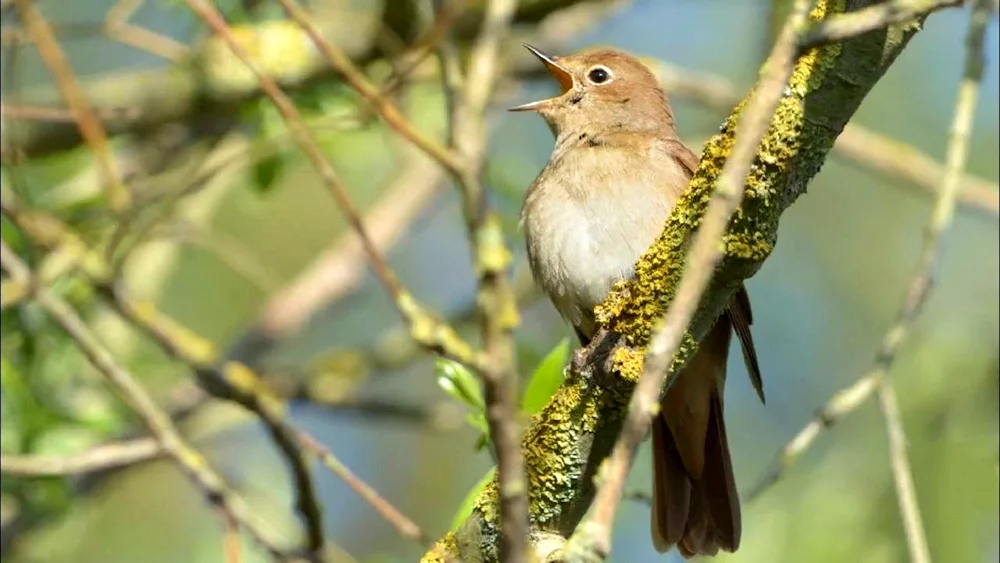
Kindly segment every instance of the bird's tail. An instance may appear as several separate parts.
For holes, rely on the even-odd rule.
[[[661,413],[653,420],[652,433],[654,460],[653,475],[652,538],[657,551],[664,552],[676,545],[683,557],[717,554],[720,549],[731,552],[739,547],[741,528],[740,506],[733,474],[724,421],[722,396],[732,325],[727,316],[723,314],[709,333],[686,368],[680,373],[661,402]]]

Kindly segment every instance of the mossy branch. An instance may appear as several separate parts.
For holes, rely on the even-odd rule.
[[[635,382],[642,369],[645,348],[655,323],[662,318],[677,288],[691,242],[703,218],[717,180],[734,144],[735,127],[745,102],[736,108],[719,132],[706,143],[699,168],[671,214],[660,237],[638,262],[633,280],[618,283],[596,313],[602,328],[589,347],[578,352],[564,382],[543,410],[534,417],[522,440],[529,486],[531,538],[538,560],[562,560],[560,537],[568,539],[591,504],[595,490],[593,479],[599,464],[607,457],[619,432]],[[916,21],[872,31],[846,42],[809,50],[800,55],[767,131],[758,149],[746,183],[745,196],[723,237],[724,253],[673,363],[672,372],[682,367],[742,281],[755,273],[776,245],[780,215],[802,194],[821,167],[834,142],[864,98],[921,26]],[[468,563],[497,560],[497,488],[495,482],[483,491],[472,514],[458,530],[443,537],[423,559],[426,563],[457,556]],[[811,17],[817,19],[856,10],[873,3],[869,0],[820,0]]]

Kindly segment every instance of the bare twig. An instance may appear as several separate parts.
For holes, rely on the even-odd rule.
[[[0,116],[16,119],[39,121],[64,122],[70,122],[75,121],[74,112],[69,108],[22,105],[0,104]],[[93,108],[94,113],[101,119],[115,119],[127,117],[134,111],[129,108],[113,108],[105,109]]]
[[[928,155],[907,144],[894,140],[854,123],[848,123],[837,139],[834,148],[834,153],[865,169],[920,188],[928,195],[936,196],[941,189],[945,172],[945,168]],[[655,70],[665,88],[675,97],[683,97],[708,107],[727,111],[740,101],[740,93],[734,85],[725,79],[715,75],[683,69],[663,61],[647,59],[648,64]],[[993,215],[1000,213],[1000,190],[997,185],[978,177],[966,174],[961,181],[961,187],[958,201],[964,206],[984,211]]]
[[[331,451],[306,433],[300,431],[299,438],[304,448],[313,453],[333,473],[343,480],[353,491],[360,496],[382,516],[402,537],[419,542],[423,545],[429,545],[430,541],[421,530],[419,526],[382,497],[379,493],[363,481],[333,455]]]
[[[836,394],[820,411],[781,451],[771,470],[747,494],[748,501],[754,500],[782,477],[790,466],[814,443],[821,433],[861,406],[872,394],[880,391],[900,347],[906,339],[910,327],[926,299],[932,284],[932,270],[936,260],[941,236],[951,222],[968,152],[968,144],[982,70],[982,49],[985,25],[989,17],[989,5],[980,0],[974,13],[969,36],[965,73],[959,92],[948,151],[945,178],[925,235],[925,243],[909,286],[906,298],[894,324],[883,338],[874,366],[852,385]],[[926,545],[905,456],[905,448],[902,444],[901,427],[896,427],[898,416],[894,413],[894,397],[890,396],[883,409],[888,408],[887,418],[894,473],[912,559],[928,561]]]
[[[888,438],[890,463],[897,494],[900,512],[903,522],[911,563],[930,563],[931,559],[924,528],[921,517],[911,470],[907,456],[906,438],[894,387],[888,379],[883,379],[878,386],[878,401],[885,423]]]
[[[36,243],[45,248],[73,247],[81,269],[97,287],[102,296],[108,297],[122,316],[134,326],[147,334],[170,355],[187,365],[195,372],[203,388],[216,397],[235,402],[258,416],[268,429],[279,448],[291,465],[299,500],[298,507],[308,528],[321,524],[318,501],[302,451],[306,447],[302,440],[309,439],[311,445],[317,445],[316,441],[287,422],[285,404],[266,387],[256,372],[240,362],[226,362],[218,367],[218,354],[211,343],[159,312],[152,303],[135,301],[128,297],[123,289],[114,287],[105,276],[111,270],[102,255],[84,246],[81,240],[55,219],[38,212],[29,212],[18,208],[13,201],[3,201],[3,212]]]
[[[483,344],[490,370],[482,373],[490,437],[496,453],[501,537],[499,552],[501,561],[521,562],[528,560],[528,505],[517,401],[518,386],[512,330],[517,323],[517,307],[507,274],[511,255],[503,240],[499,219],[489,210],[481,177],[486,155],[486,128],[484,117],[498,74],[499,49],[508,32],[518,2],[511,0],[491,0],[487,5],[481,32],[472,46],[465,76],[459,79],[454,47],[449,40],[443,41],[441,54],[443,83],[449,104],[449,140],[455,152],[462,157],[462,170],[456,177],[462,198],[464,216],[478,279],[476,305],[483,338]]]
[[[222,511],[221,516],[223,523],[223,550],[225,563],[242,563],[242,549],[238,523],[228,514]]]
[[[638,446],[647,434],[650,423],[658,408],[660,395],[671,363],[683,340],[698,304],[724,251],[719,243],[731,217],[742,201],[746,178],[760,142],[768,130],[774,111],[781,98],[798,52],[797,40],[799,31],[806,21],[812,4],[810,0],[797,0],[765,65],[765,71],[739,121],[735,144],[723,167],[719,181],[693,242],[681,281],[662,324],[656,328],[647,349],[643,370],[631,399],[623,428],[610,456],[598,474],[598,488],[590,517],[582,523],[573,536],[574,547],[606,557],[611,550],[611,530],[615,513],[624,489],[624,482]]]
[[[890,0],[859,10],[830,17],[813,24],[800,40],[800,48],[808,48],[845,40],[870,31],[884,28],[889,25],[910,21],[927,15],[932,12],[945,8],[959,6],[964,0]]]
[[[169,354],[191,366],[206,390],[221,398],[233,401],[259,416],[288,463],[294,478],[299,510],[303,518],[312,551],[322,553],[323,540],[322,513],[306,460],[302,454],[293,430],[285,419],[283,404],[269,393],[253,372],[241,364],[230,362],[221,367],[216,366],[216,352],[211,343],[163,315],[150,303],[133,301],[122,288],[116,286],[111,267],[102,254],[87,247],[82,240],[54,217],[20,209],[11,198],[2,202],[2,211],[35,243],[54,252],[64,252],[74,260],[74,264],[88,276],[103,296],[107,297],[126,320],[146,333]]]
[[[97,116],[87,100],[80,85],[54,35],[50,26],[37,8],[32,0],[17,0],[18,8],[28,34],[35,42],[40,56],[48,68],[59,91],[73,113],[81,135],[90,147],[100,168],[105,189],[107,193],[108,205],[113,212],[121,212],[129,206],[131,196],[119,177],[111,157],[107,135]]]
[[[361,280],[367,257],[359,241],[348,234],[320,253],[309,267],[272,297],[266,303],[253,331],[275,339],[298,330],[323,305],[356,288]],[[365,214],[362,221],[372,242],[380,252],[385,252],[403,235],[433,195],[437,193],[444,179],[440,169],[424,156],[406,154],[399,173],[382,195]]]
[[[20,455],[5,453],[0,457],[0,472],[11,475],[28,476],[59,476],[91,472],[129,465],[155,458],[164,451],[160,444],[152,438],[140,438],[134,440],[100,445],[78,454],[68,455]]]
[[[132,24],[129,20],[136,10],[141,7],[145,0],[119,0],[107,13],[103,27],[105,34],[110,38],[125,44],[148,52],[176,63],[180,62],[189,56],[190,50],[187,46],[167,36],[152,31],[146,28]]]
[[[900,315],[902,322],[913,323],[930,290],[932,273],[938,252],[941,237],[952,220],[960,179],[967,162],[974,117],[984,65],[985,32],[992,10],[988,0],[978,0],[973,10],[967,39],[964,72],[956,102],[946,162],[947,174],[925,236],[924,248],[911,284],[925,289],[916,306],[911,309],[905,305]],[[906,440],[895,391],[891,381],[885,376],[878,379],[878,400],[885,422],[890,452],[890,462],[910,557],[911,563],[930,563],[931,559],[906,450]],[[891,363],[884,368],[887,375]]]
[[[48,288],[40,287],[35,294],[36,300],[52,319],[58,323],[88,359],[129,406],[140,418],[157,440],[162,449],[201,490],[207,501],[217,506],[229,514],[278,560],[287,560],[287,556],[268,539],[253,514],[241,499],[235,495],[202,455],[186,443],[167,415],[163,412],[129,372],[122,368],[89,330],[83,321],[70,305],[52,293]],[[4,242],[0,241],[0,264],[13,278],[27,280],[34,276],[27,266]]]
[[[484,369],[484,359],[449,326],[426,310],[411,294],[399,285],[394,275],[385,263],[377,247],[368,235],[358,214],[347,196],[345,188],[331,165],[324,157],[303,124],[298,110],[272,79],[260,69],[246,50],[233,36],[229,28],[217,10],[203,0],[185,0],[189,7],[213,29],[238,58],[252,71],[266,95],[272,100],[301,149],[316,169],[324,183],[330,190],[351,226],[358,235],[370,264],[381,282],[392,298],[398,310],[410,326],[412,337],[427,348],[466,365],[478,372]],[[412,134],[416,132],[396,109],[392,109],[399,125]],[[303,20],[298,23],[305,25],[319,46],[322,39],[311,25]],[[304,17],[297,8],[286,0],[281,0],[286,7],[291,6],[300,17]],[[337,54],[350,64],[346,56]],[[394,107],[382,104],[381,108]],[[417,133],[415,138],[424,139]],[[420,145],[412,138],[414,144]]]
[[[379,87],[372,83],[353,63],[349,57],[325,38],[306,12],[293,0],[278,0],[288,15],[305,31],[316,46],[322,56],[333,69],[343,76],[348,85],[361,95],[389,126],[426,153],[450,172],[457,173],[462,169],[455,155],[438,143],[416,129],[413,125],[389,99],[381,94]]]

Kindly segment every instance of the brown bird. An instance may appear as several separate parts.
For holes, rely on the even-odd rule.
[[[555,148],[547,164],[528,191],[520,214],[532,273],[563,317],[571,323],[584,345],[595,333],[594,307],[602,301],[615,281],[632,277],[635,262],[661,232],[674,205],[697,167],[698,159],[678,138],[671,106],[653,74],[638,59],[614,50],[599,50],[566,57],[551,57],[526,44],[561,86],[561,95],[510,109],[539,112],[555,135]],[[750,330],[752,318],[748,293],[741,287],[661,401],[661,411],[652,424],[654,470],[652,540],[660,553],[675,545],[683,556],[716,555],[719,549],[734,552],[740,543],[741,515],[724,425],[723,392],[732,330],[738,335],[752,384],[763,402],[762,384]]]

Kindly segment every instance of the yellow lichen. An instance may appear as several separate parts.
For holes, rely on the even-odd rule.
[[[614,365],[619,369],[618,374],[627,381],[636,382],[642,373],[645,355],[644,350],[626,347],[619,347],[614,352]]]
[[[662,318],[678,287],[691,241],[704,216],[717,181],[732,150],[739,116],[746,105],[745,100],[705,144],[697,173],[676,204],[661,235],[637,262],[633,279],[615,284],[605,301],[594,310],[599,325],[623,335],[628,346],[617,349],[612,359],[619,379],[612,385],[601,385],[578,374],[571,374],[528,428],[522,443],[529,485],[529,507],[533,526],[541,530],[565,523],[564,517],[576,517],[577,504],[582,476],[594,454],[586,441],[626,412],[626,402],[643,367],[644,351],[655,324]],[[807,166],[819,163],[836,138],[836,129],[820,119],[806,119],[806,97],[823,85],[844,47],[830,45],[810,50],[799,57],[748,173],[744,200],[728,226],[722,245],[725,256],[720,268],[747,275],[769,255],[775,244],[779,214],[802,189],[789,190],[789,182],[805,182],[813,172]],[[495,482],[484,490],[476,507],[486,525],[478,527],[481,554],[496,553],[497,490]],[[686,332],[670,369],[675,372],[699,347],[691,332]],[[845,0],[819,0],[809,19],[816,20],[844,9]]]
[[[707,209],[712,192],[733,147],[739,117],[748,102],[746,98],[729,117],[718,134],[712,136],[704,146],[698,170],[672,211],[662,234],[636,265],[635,277],[627,283],[617,284],[603,304],[595,308],[596,318],[601,325],[624,335],[630,346],[641,348],[646,345],[654,324],[663,316],[680,280],[691,240]],[[724,252],[729,259],[755,263],[763,261],[773,249],[777,226],[777,212],[769,210],[788,181],[788,171],[796,164],[805,143],[821,142],[822,135],[805,135],[804,97],[823,83],[826,73],[834,64],[842,49],[838,44],[809,50],[798,59],[793,68],[788,87],[779,101],[770,125],[761,142],[747,178],[744,201],[728,228],[723,244]],[[635,354],[616,353],[615,365],[627,380],[638,373]],[[811,20],[821,19],[831,12],[844,10],[844,0],[820,0],[810,15]]]
[[[436,542],[426,554],[421,558],[420,563],[445,563],[453,560],[460,555],[455,534],[449,531],[446,535]]]

